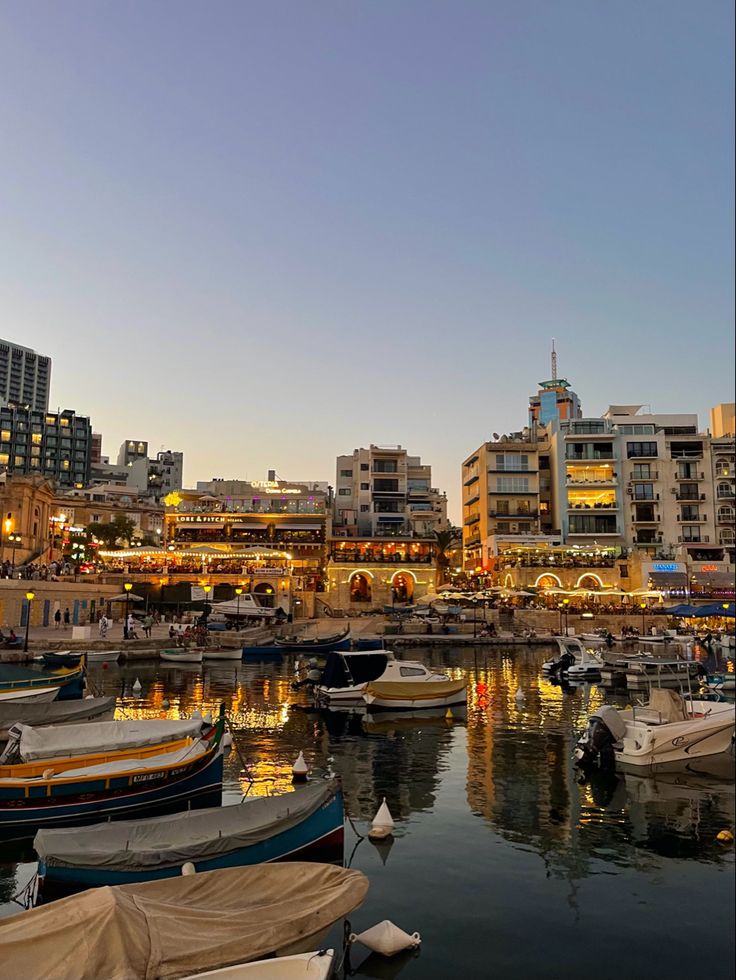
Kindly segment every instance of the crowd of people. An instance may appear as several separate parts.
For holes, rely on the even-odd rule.
[[[54,560],[48,563],[32,562],[22,565],[13,565],[7,558],[0,566],[0,579],[17,579],[39,581],[56,581],[62,576],[75,574],[76,567],[73,563]]]

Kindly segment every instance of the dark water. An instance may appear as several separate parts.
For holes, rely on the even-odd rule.
[[[290,787],[290,770],[299,749],[316,768],[342,774],[350,816],[364,834],[384,795],[397,824],[393,845],[379,849],[347,828],[345,861],[367,873],[371,885],[366,903],[351,918],[355,932],[386,918],[423,937],[420,953],[384,961],[355,946],[351,962],[356,976],[431,980],[454,977],[668,978],[734,976],[734,850],[715,839],[722,829],[734,830],[733,760],[708,766],[709,773],[609,777],[581,786],[570,763],[575,737],[604,696],[594,685],[565,691],[542,679],[539,667],[552,651],[542,648],[413,650],[405,655],[471,678],[467,718],[375,719],[309,710],[306,698],[291,691],[292,659],[276,664],[169,667],[157,663],[93,668],[92,678],[104,692],[119,694],[119,717],[175,717],[224,702],[234,722],[238,750],[227,759],[225,802]],[[0,859],[0,914],[19,910],[9,899],[34,875],[33,855],[3,848]],[[241,774],[241,757],[247,761],[253,785]],[[140,698],[131,691],[136,676],[144,687]],[[513,696],[520,686],[527,697],[519,705]]]

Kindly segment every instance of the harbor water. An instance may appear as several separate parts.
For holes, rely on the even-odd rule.
[[[419,951],[384,960],[356,945],[350,953],[350,968],[355,976],[431,980],[455,977],[563,977],[569,980],[639,977],[671,979],[707,973],[714,980],[734,977],[734,848],[716,839],[721,830],[734,830],[734,769],[732,756],[698,766],[699,771],[644,775],[610,774],[582,783],[571,762],[574,744],[592,710],[609,698],[595,684],[563,688],[542,678],[541,663],[557,652],[551,647],[413,649],[404,655],[469,679],[468,710],[422,718],[316,711],[305,693],[292,691],[294,657],[258,664],[167,665],[156,661],[92,666],[91,679],[101,693],[118,695],[118,718],[189,716],[194,709],[215,711],[224,700],[237,746],[226,759],[224,802],[291,789],[291,766],[300,750],[316,773],[334,771],[342,776],[349,816],[343,862],[366,873],[371,882],[367,900],[350,918],[355,933],[385,918],[423,937]],[[21,908],[13,899],[32,878],[36,867],[29,845],[0,844],[0,914],[12,914]],[[363,838],[384,796],[397,825],[392,843],[377,846]],[[342,931],[334,930],[330,940],[339,946]]]

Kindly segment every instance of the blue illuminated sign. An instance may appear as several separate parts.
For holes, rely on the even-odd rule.
[[[678,563],[666,562],[659,563],[653,563],[653,572],[677,572],[681,569]]]

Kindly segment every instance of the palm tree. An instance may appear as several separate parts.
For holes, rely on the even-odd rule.
[[[446,529],[434,531],[435,539],[435,582],[437,590],[447,582],[450,563],[450,553],[463,536],[460,528],[451,526]]]

